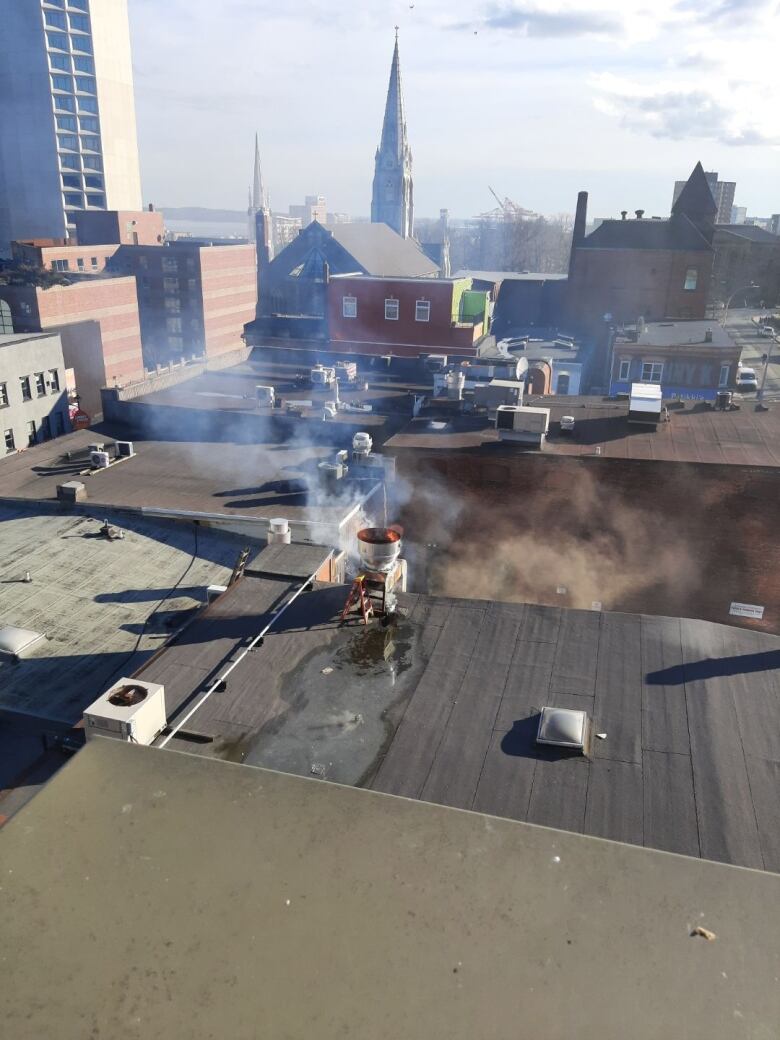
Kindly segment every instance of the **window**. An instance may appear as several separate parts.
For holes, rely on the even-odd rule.
[[[42,397],[46,395],[46,384],[45,377],[43,372],[39,372],[34,375],[36,392],[38,397]]]
[[[384,305],[385,309],[385,320],[399,320],[399,301],[396,299],[385,299]]]
[[[192,257],[188,257],[186,261],[186,266],[188,271],[195,271],[195,262]]]
[[[31,446],[35,445],[37,438],[37,433],[36,424],[34,420],[30,420],[27,424],[28,436],[28,444]]]
[[[140,256],[138,261],[140,269],[144,270],[148,270],[148,259],[145,255]]]
[[[94,170],[102,173],[102,159],[97,156],[84,155],[83,158],[83,165],[85,170]]]
[[[68,5],[69,7],[84,11],[88,11],[88,0],[68,0]]]
[[[80,193],[66,192],[64,197],[66,206],[81,208],[83,208],[83,197]]]
[[[66,188],[74,188],[81,189],[81,179],[80,175],[72,174],[63,174],[62,177],[63,186]]]
[[[89,175],[84,178],[86,188],[95,188],[102,189],[104,186],[103,178],[101,176]]]
[[[642,382],[661,383],[663,370],[663,364],[656,362],[644,362],[642,366]]]
[[[94,63],[92,59],[93,58],[76,56],[73,60],[75,69],[78,72],[94,74]]]
[[[686,291],[693,291],[697,289],[698,274],[697,269],[688,269],[685,276],[684,289]]]
[[[621,359],[619,363],[619,375],[618,377],[620,381],[628,381],[630,374],[630,359]]]
[[[430,301],[421,300],[416,301],[415,320],[419,322],[428,322],[430,319]]]
[[[78,96],[78,107],[80,112],[85,112],[97,114],[97,100],[93,97],[86,97]]]
[[[46,25],[63,30],[67,28],[67,24],[65,15],[59,12],[47,11],[45,13],[45,21]]]
[[[179,317],[168,317],[166,320],[167,331],[171,333],[182,333],[182,319]]]
[[[56,122],[58,130],[71,131],[76,131],[77,127],[76,117],[72,116],[64,116],[60,115],[56,117]]]
[[[75,112],[75,103],[74,98],[69,96],[56,94],[54,97],[54,103],[55,109],[62,111]]]
[[[163,285],[165,292],[178,292],[179,286],[178,278],[170,277],[164,277],[163,281]]]
[[[79,271],[84,271],[85,267],[85,262],[83,258],[77,258],[77,267]]]
[[[30,384],[30,380],[28,376],[21,376],[20,381],[23,402],[32,400],[32,396]]]
[[[178,350],[183,350],[183,338],[180,336],[168,336],[168,344],[171,349]]]
[[[67,51],[68,47],[67,36],[63,34],[54,32],[46,32],[49,47],[56,50]]]
[[[87,205],[94,208],[105,208],[105,196],[102,194],[91,194],[87,194]]]
[[[9,405],[9,398],[7,388],[7,384],[4,382],[0,384],[0,407],[5,407]]]
[[[730,365],[726,364],[720,367],[718,387],[727,387],[729,383],[731,369]]]
[[[59,436],[65,434],[65,414],[61,411],[54,412],[55,428],[55,436]]]
[[[13,431],[9,429],[4,431],[4,436],[6,454],[15,451],[15,441]]]
[[[176,259],[169,257],[164,257],[162,260],[162,271],[168,273],[178,273],[178,262]]]
[[[64,8],[65,4],[65,0],[45,0],[49,7],[53,7]]]
[[[51,428],[50,421],[48,416],[42,418],[41,425],[41,429],[42,439],[45,440],[51,439]]]
[[[49,377],[50,389],[54,392],[58,392],[60,389],[59,375],[57,369],[49,370]]]
[[[67,54],[49,54],[50,64],[51,68],[63,71],[70,72],[71,67],[70,58]]]
[[[13,321],[9,304],[4,300],[0,300],[0,334],[10,334],[14,332]]]
[[[193,278],[188,278],[188,289],[190,293],[195,293],[197,290],[197,280]]]
[[[78,138],[74,135],[68,135],[62,134],[58,136],[59,148],[64,150],[77,151],[78,149]]]
[[[165,309],[170,312],[177,314],[181,312],[181,307],[179,299],[175,297],[166,297],[165,302]]]
[[[58,75],[52,75],[52,83],[53,89],[70,92],[73,88],[73,82],[70,76]]]
[[[92,44],[90,36],[77,35],[70,37],[72,45],[73,51],[80,51],[88,54],[92,54]]]
[[[81,167],[79,155],[64,155],[60,157],[60,164],[62,168],[67,169],[75,170],[79,171]]]
[[[343,317],[348,318],[357,318],[357,299],[352,296],[343,296]]]
[[[90,259],[92,269],[95,270],[98,268],[98,258],[96,257],[91,257],[91,261]]]
[[[51,260],[51,269],[62,272],[69,270],[69,261],[66,259],[61,259],[57,260]]]
[[[85,15],[71,14],[69,16],[70,26],[71,30],[82,32],[89,32],[89,20]]]
[[[78,91],[92,94],[96,94],[96,88],[95,81],[92,77],[76,76],[76,87]],[[70,88],[62,88],[66,90]]]
[[[81,130],[90,132],[91,133],[97,133],[99,130],[99,124],[97,118],[90,116],[80,116],[80,122]]]

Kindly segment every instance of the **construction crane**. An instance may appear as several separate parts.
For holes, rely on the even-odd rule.
[[[531,218],[538,216],[535,212],[525,209],[511,199],[507,195],[502,199],[492,187],[488,185],[488,188],[498,204],[498,208],[479,215],[478,219],[485,219],[495,221],[502,219],[508,221],[513,221],[518,219]]]

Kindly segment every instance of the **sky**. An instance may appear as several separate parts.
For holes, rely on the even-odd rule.
[[[369,214],[374,154],[379,140],[396,24],[399,39],[417,216],[434,216],[445,206],[454,217],[472,217],[495,206],[489,188],[543,214],[573,213],[578,190],[589,190],[591,218],[641,208],[655,216],[669,213],[674,179],[686,178],[697,161],[737,184],[736,202],[758,217],[780,212],[780,91],[776,65],[780,51],[780,0],[560,0],[535,4],[521,0],[286,0],[129,0],[144,199],[160,205],[245,209],[252,168],[254,133],[259,132],[264,176],[273,209],[282,212],[308,194],[324,194],[329,209],[363,217]]]

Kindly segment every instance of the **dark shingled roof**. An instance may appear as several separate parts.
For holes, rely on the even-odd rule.
[[[645,219],[617,220],[606,220],[581,242],[578,248],[589,249],[637,249],[687,251],[710,250],[710,246],[699,230],[683,213],[667,220]]]
[[[336,225],[331,230],[333,237],[359,264],[367,274],[385,277],[435,277],[439,270],[413,239],[404,239],[385,223],[348,223]]]
[[[725,236],[742,238],[754,243],[773,245],[780,247],[780,236],[775,235],[758,226],[752,225],[718,224],[716,228],[716,239],[722,241]]]
[[[718,209],[701,163],[697,162],[695,167],[680,194],[674,203],[672,209],[672,215],[686,215],[692,218],[707,217],[714,218],[717,213]]]

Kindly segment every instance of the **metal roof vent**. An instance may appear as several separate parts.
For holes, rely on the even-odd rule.
[[[10,657],[17,660],[27,656],[45,637],[41,633],[8,625],[0,625],[0,656]]]
[[[545,706],[541,711],[536,743],[578,750],[584,752],[587,735],[588,718],[586,711],[549,706]]]

